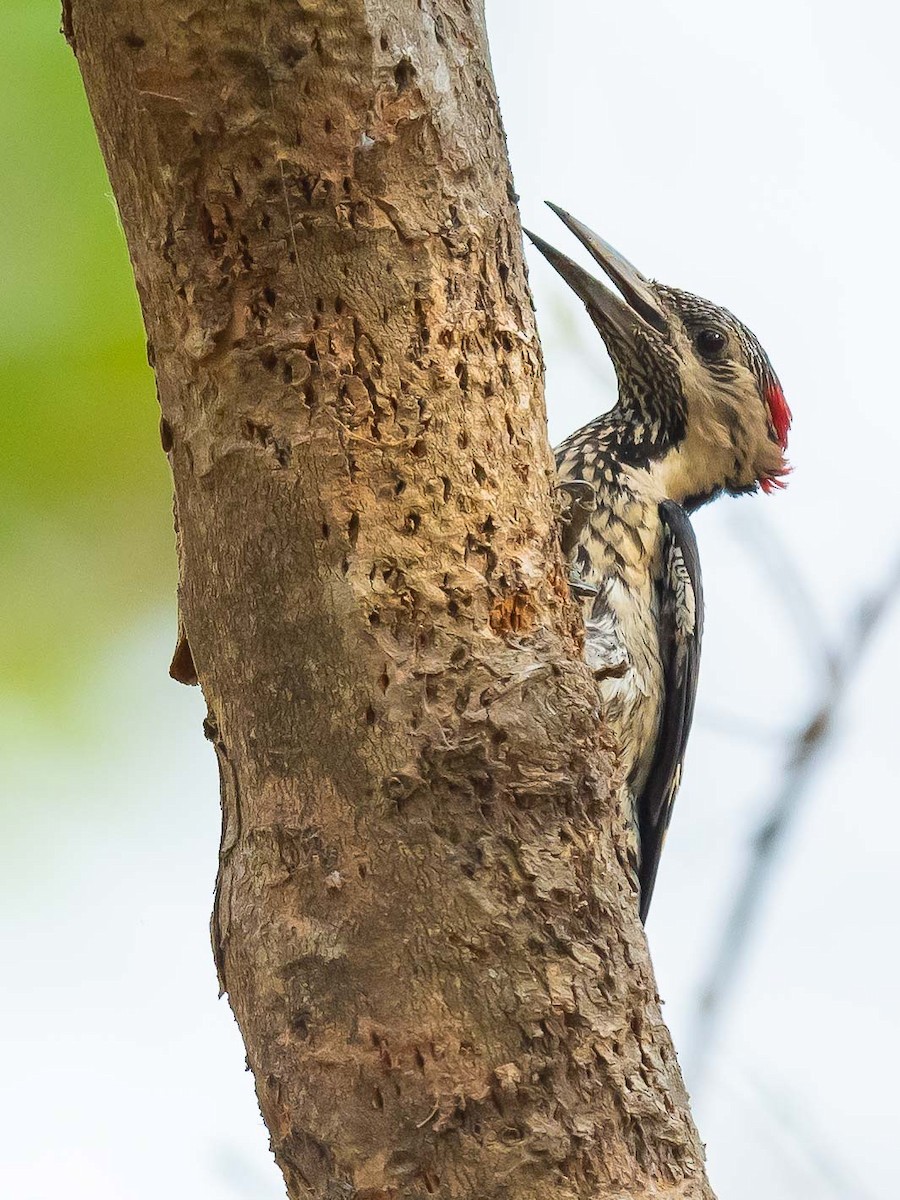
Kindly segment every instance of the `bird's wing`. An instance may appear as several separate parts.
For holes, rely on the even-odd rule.
[[[692,720],[697,687],[703,620],[702,581],[696,539],[687,514],[678,504],[666,499],[659,506],[663,534],[662,551],[663,572],[658,584],[660,643],[664,680],[664,701],[655,755],[645,787],[637,802],[641,855],[640,872],[640,917],[646,921],[666,832],[680,781],[684,756]]]

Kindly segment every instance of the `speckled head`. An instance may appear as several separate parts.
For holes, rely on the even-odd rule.
[[[617,287],[621,297],[536,235],[527,235],[582,300],[607,346],[619,379],[619,414],[626,430],[629,426],[639,433],[644,453],[670,496],[692,508],[723,491],[738,494],[761,487],[768,493],[783,486],[790,469],[785,459],[791,414],[773,367],[755,335],[728,311],[692,294],[650,281],[608,244],[570,214],[550,205]]]

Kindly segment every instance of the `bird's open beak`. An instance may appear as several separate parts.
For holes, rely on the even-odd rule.
[[[665,314],[648,280],[630,263],[611,246],[578,220],[554,204],[547,204],[574,234],[620,291],[625,302],[571,259],[528,230],[526,234],[583,302],[602,333],[608,325],[631,343],[636,326],[650,327],[659,333],[666,334],[668,326]]]

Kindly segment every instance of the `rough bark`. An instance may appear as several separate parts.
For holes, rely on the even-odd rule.
[[[245,1040],[263,1114],[291,1197],[709,1197],[699,1145],[659,1006],[624,855],[612,770],[559,555],[536,330],[524,274],[519,226],[480,7],[465,0],[70,0],[63,25],[76,51],[130,248],[162,405],[162,436],[175,481],[183,633],[174,671],[202,682],[222,778],[223,832],[212,933],[218,968]]]

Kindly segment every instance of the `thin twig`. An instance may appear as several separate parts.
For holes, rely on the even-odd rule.
[[[731,511],[731,524],[741,541],[751,549],[753,562],[765,568],[766,582],[770,584],[773,578],[778,580],[778,596],[793,624],[800,642],[806,646],[811,666],[817,675],[824,673],[825,678],[829,678],[835,667],[835,657],[814,595],[775,525],[757,512],[750,515],[735,505]]]
[[[790,1154],[794,1166],[802,1170],[806,1177],[801,1194],[809,1198],[808,1182],[815,1181],[837,1200],[881,1200],[860,1177],[853,1165],[844,1159],[838,1146],[831,1144],[814,1122],[806,1105],[801,1105],[780,1082],[776,1087],[758,1078],[757,1074],[734,1061],[717,1064],[716,1083],[722,1083],[736,1101],[746,1107],[748,1116],[756,1119],[764,1135],[784,1155]]]
[[[749,1079],[750,1086],[759,1094],[760,1107],[765,1109],[773,1123],[777,1123],[783,1131],[789,1133],[795,1145],[802,1149],[812,1170],[838,1200],[879,1200],[859,1176],[853,1164],[842,1157],[838,1145],[814,1125],[807,1107],[793,1102],[782,1085],[777,1090],[752,1074]]]
[[[727,1004],[731,997],[782,846],[809,791],[810,784],[829,747],[840,708],[873,637],[900,588],[900,554],[882,584],[858,605],[855,615],[847,623],[847,635],[838,651],[825,647],[826,683],[824,695],[790,743],[777,797],[753,837],[747,869],[733,897],[699,999],[684,1065],[695,1095],[700,1091]],[[797,575],[791,564],[788,575]],[[793,590],[795,598],[804,592]]]

